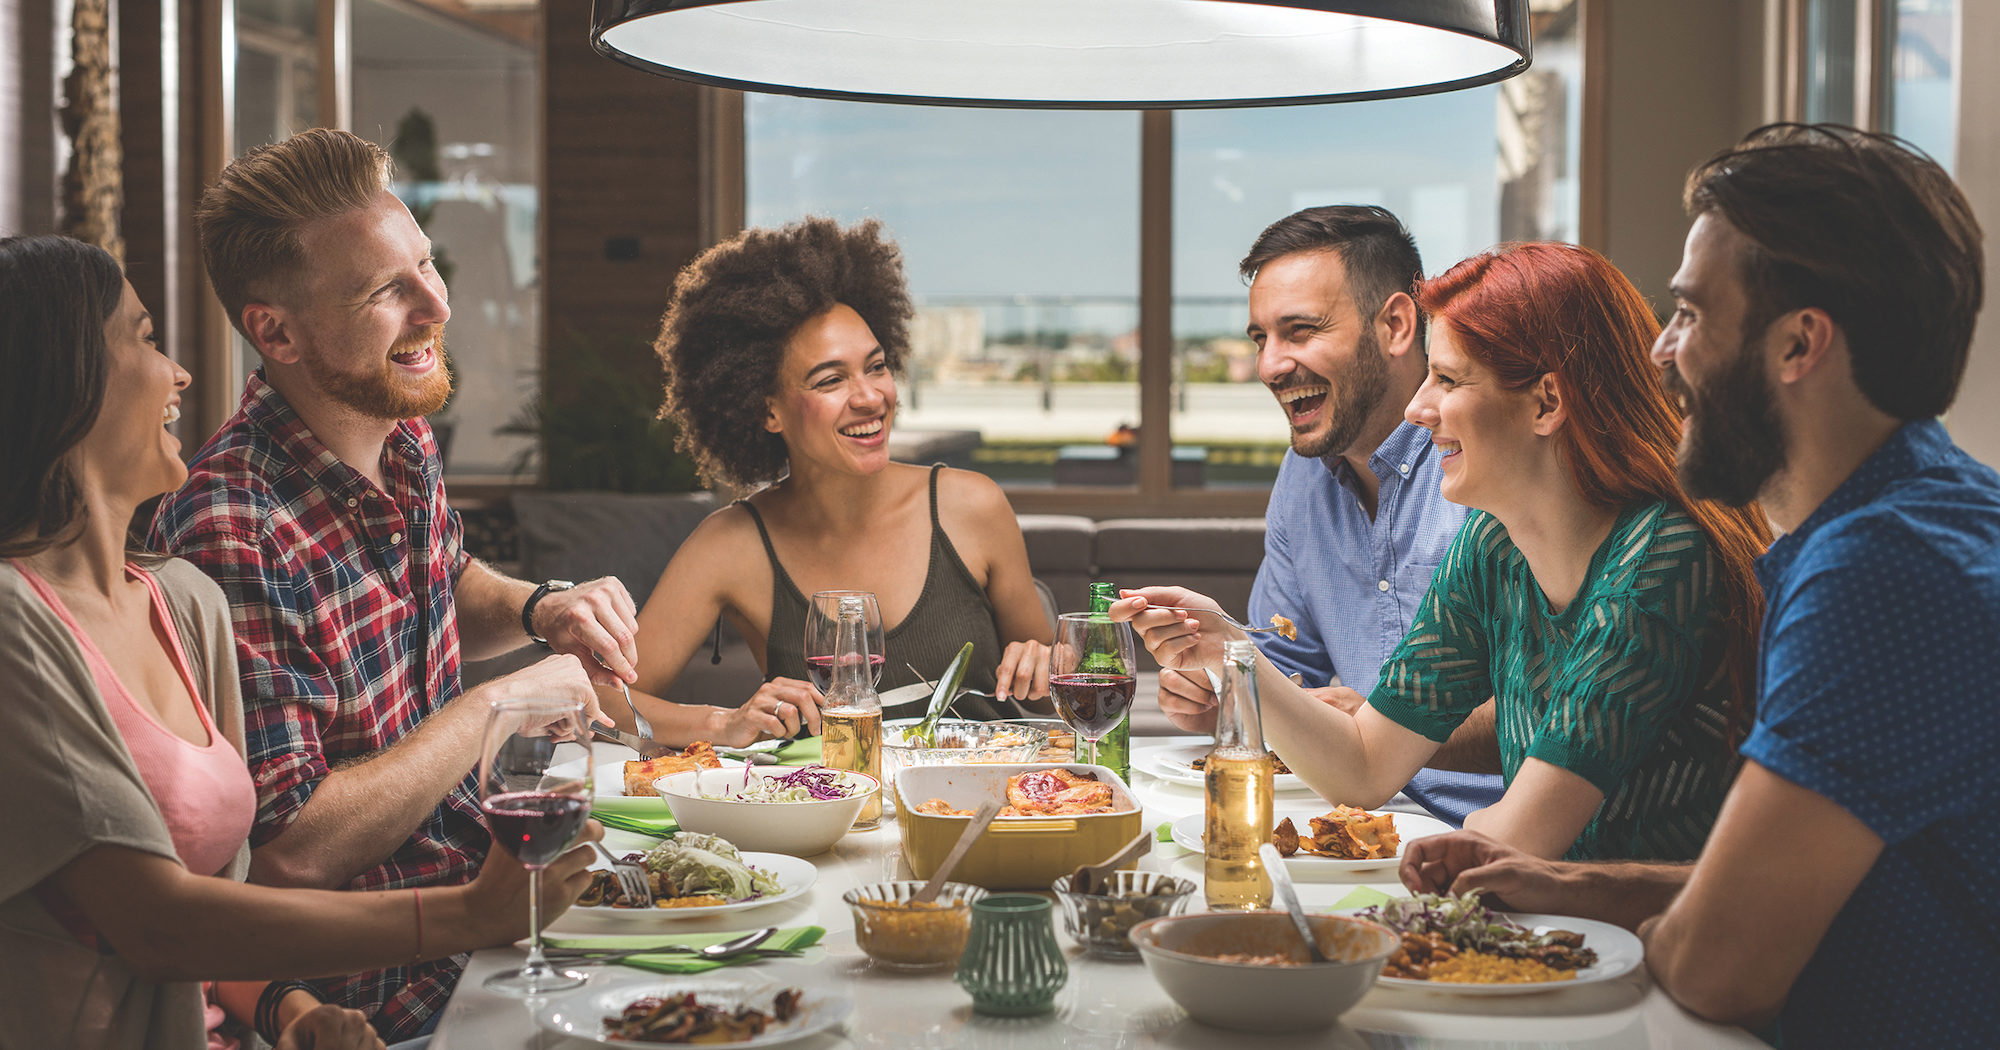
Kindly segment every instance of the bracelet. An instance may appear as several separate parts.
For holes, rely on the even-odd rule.
[[[318,990],[300,981],[277,981],[266,984],[259,997],[254,1013],[253,1027],[266,1042],[275,1044],[281,1034],[279,1022],[279,1006],[292,991],[304,991],[318,998]]]
[[[551,592],[574,589],[575,583],[564,580],[549,580],[537,586],[523,605],[521,613],[521,621],[524,631],[530,640],[538,644],[547,645],[546,640],[535,631],[532,619],[533,611],[541,599]]]
[[[423,921],[423,913],[420,888],[413,888],[412,892],[415,909],[416,927],[416,950],[412,960],[412,964],[422,962],[426,958],[424,950]]]

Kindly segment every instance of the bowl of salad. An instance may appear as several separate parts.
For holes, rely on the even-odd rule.
[[[788,768],[743,766],[682,772],[658,779],[653,786],[683,830],[726,837],[743,849],[804,857],[827,851],[847,833],[869,799],[880,793],[880,780],[867,774],[818,766]]]

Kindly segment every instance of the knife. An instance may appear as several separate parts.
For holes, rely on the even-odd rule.
[[[598,738],[625,745],[635,751],[643,758],[649,759],[671,754],[678,755],[679,751],[648,738],[619,729],[607,723],[593,721],[589,724],[591,730]]]

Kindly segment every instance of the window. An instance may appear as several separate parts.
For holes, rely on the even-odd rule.
[[[1578,0],[1535,0],[1535,68],[1498,86],[1410,99],[1328,106],[1178,112],[1165,127],[1171,151],[1150,152],[1140,113],[907,108],[750,94],[744,103],[745,212],[749,225],[776,225],[810,214],[881,219],[901,245],[918,316],[896,432],[906,459],[942,460],[988,473],[1009,487],[1017,507],[1134,509],[1170,494],[1138,491],[1142,352],[1139,331],[1142,253],[1158,249],[1172,272],[1171,335],[1153,351],[1173,357],[1160,382],[1169,389],[1169,475],[1183,507],[1188,490],[1212,492],[1248,513],[1267,488],[1288,444],[1282,417],[1256,377],[1254,349],[1243,336],[1247,305],[1235,263],[1264,225],[1299,208],[1323,203],[1380,203],[1406,219],[1432,272],[1501,239],[1577,238],[1581,69]],[[1169,187],[1171,243],[1141,228],[1141,195],[1151,179]],[[1065,491],[1089,492],[1087,504],[1061,498]]]
[[[1887,12],[1890,30],[1885,36],[1891,50],[1885,85],[1887,128],[1926,151],[1948,171],[1954,168],[1958,109],[1957,64],[1958,0],[1893,0]]]

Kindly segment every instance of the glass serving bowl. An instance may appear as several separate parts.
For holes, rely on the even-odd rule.
[[[1011,721],[984,722],[958,719],[939,719],[933,746],[920,746],[906,741],[905,734],[922,719],[894,719],[884,724],[882,746],[884,776],[892,782],[898,770],[915,766],[976,763],[1008,763],[1033,761],[1046,744],[1048,734],[1041,728]]]
[[[856,943],[876,964],[895,970],[919,971],[945,969],[957,966],[971,929],[971,903],[989,895],[985,888],[961,883],[945,882],[932,906],[912,905],[910,899],[926,885],[923,880],[900,880],[857,886],[841,897],[852,913]]]
[[[1080,894],[1069,891],[1070,875],[1059,878],[1051,885],[1061,905],[1066,932],[1092,954],[1114,958],[1137,959],[1139,950],[1130,941],[1130,930],[1144,920],[1178,914],[1183,909],[1198,886],[1192,881],[1153,871],[1117,871],[1112,873],[1106,894]]]

